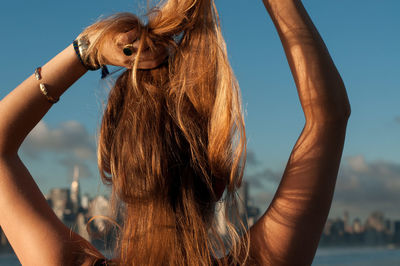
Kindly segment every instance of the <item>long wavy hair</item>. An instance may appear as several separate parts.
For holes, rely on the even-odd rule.
[[[237,214],[236,191],[242,180],[246,154],[245,129],[241,106],[240,90],[228,60],[225,42],[222,36],[217,11],[213,0],[169,0],[159,4],[148,13],[146,25],[132,13],[120,13],[100,21],[87,28],[82,34],[95,34],[96,38],[89,48],[90,61],[103,64],[100,52],[105,41],[116,34],[134,29],[140,42],[136,57],[138,59],[143,49],[154,49],[161,45],[168,49],[168,58],[162,65],[150,70],[138,69],[138,60],[119,76],[110,92],[102,120],[98,144],[98,163],[101,176],[105,183],[112,185],[112,197],[115,209],[122,209],[122,223],[115,253],[115,262],[120,265],[230,265],[244,264],[248,256],[248,238]],[[223,192],[227,235],[221,236],[215,218],[215,207]]]

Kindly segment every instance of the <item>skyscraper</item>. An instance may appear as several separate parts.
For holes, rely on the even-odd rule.
[[[49,197],[51,204],[51,206],[53,210],[57,216],[61,221],[65,222],[65,216],[69,216],[71,213],[71,204],[69,194],[70,196],[70,190],[65,188],[55,188],[50,190],[50,194]]]
[[[70,196],[72,207],[72,212],[73,214],[77,214],[79,210],[80,206],[80,194],[79,175],[79,170],[78,166],[74,166],[73,180],[71,184],[70,195]]]

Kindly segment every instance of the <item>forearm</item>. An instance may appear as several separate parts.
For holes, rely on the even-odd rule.
[[[346,120],[350,112],[350,108],[345,88],[342,80],[321,37],[303,6],[300,0],[264,0],[265,5],[276,27],[282,42],[297,88],[305,116],[307,122],[323,122],[341,120]]]
[[[75,53],[73,46],[70,45],[46,64],[42,68],[41,72],[42,80],[38,81],[33,74],[29,77],[9,94],[0,102],[0,154],[12,154],[17,152],[19,147],[27,135],[49,110],[52,105],[41,92],[38,84],[44,83],[50,95],[54,98],[58,98],[77,80],[87,71],[81,64]]]

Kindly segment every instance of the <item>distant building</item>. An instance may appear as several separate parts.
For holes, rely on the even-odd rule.
[[[82,212],[78,214],[75,223],[76,221],[76,232],[85,239],[90,242],[91,242],[91,238],[87,229],[87,220],[85,215]]]
[[[244,180],[241,187],[238,191],[239,201],[239,213],[243,221],[246,221],[246,226],[250,227],[258,220],[260,213],[260,209],[254,205],[250,198],[249,187],[249,183],[245,181]]]
[[[67,226],[77,232],[83,230],[82,227],[85,224],[79,224],[77,220],[80,214],[86,215],[87,209],[82,208],[81,201],[80,191],[79,176],[79,168],[75,166],[74,170],[73,179],[71,184],[70,189],[66,188],[57,188],[51,189],[49,195],[46,197],[49,204],[58,218]],[[79,230],[76,226],[81,227]],[[81,223],[82,221],[81,217],[80,219]],[[86,200],[89,201],[88,197]],[[88,202],[86,205],[89,206]],[[86,217],[84,220],[86,221]]]
[[[111,208],[110,201],[105,197],[101,195],[94,197],[89,206],[88,214],[89,216],[94,218],[93,223],[96,228],[99,232],[102,232],[106,230],[107,224],[105,217],[110,217],[111,213]]]
[[[383,213],[379,211],[374,211],[376,212],[371,213],[369,217],[367,219],[366,224],[365,226],[367,230],[369,229],[373,229],[378,232],[383,232],[385,228],[385,222],[384,215]]]
[[[386,234],[388,234],[393,235],[394,233],[394,225],[392,221],[388,219],[385,219],[384,224],[384,230]]]
[[[365,225],[364,240],[365,244],[369,246],[372,246],[381,245],[385,243],[385,221],[383,213],[379,211],[375,211],[368,217]]]
[[[241,187],[237,191],[237,210],[234,208],[226,210],[224,202],[220,202],[216,204],[216,212],[215,217],[218,229],[218,231],[221,235],[225,235],[227,232],[226,218],[225,217],[227,211],[227,214],[234,226],[240,230],[244,228],[239,224],[242,223],[247,228],[251,227],[255,222],[258,218],[260,211],[257,207],[253,205],[250,199],[249,194],[249,186],[247,181],[243,181]]]
[[[354,219],[350,229],[346,227],[350,224],[349,215],[346,211],[343,219],[339,218],[335,220],[328,219],[325,225],[322,236],[321,235],[320,245],[325,246],[388,246],[400,246],[400,221],[392,221],[389,219],[385,219],[384,214],[380,211],[376,211],[371,213],[369,217],[366,220],[364,226],[359,218]]]
[[[66,217],[69,217],[72,213],[72,203],[70,199],[70,190],[66,188],[55,188],[50,190],[50,193],[48,198],[49,200],[50,205],[52,208],[54,212],[61,221],[64,221]]]
[[[400,221],[395,221],[394,224],[394,235],[393,240],[394,244],[399,245],[400,247]]]
[[[350,220],[348,211],[345,211],[344,214],[344,232],[350,234],[354,233],[353,232],[353,228],[350,223]]]
[[[89,208],[90,198],[88,194],[84,194],[81,199],[81,207],[85,210],[87,210]]]
[[[110,201],[105,197],[100,195],[95,197],[89,204],[88,215],[91,219],[91,220],[87,227],[89,228],[89,235],[91,239],[92,244],[99,249],[106,250],[110,249],[114,245],[115,235],[115,227],[110,217],[112,213]]]
[[[364,228],[362,224],[360,219],[358,218],[356,218],[353,222],[353,233],[358,234],[362,233],[364,230]]]
[[[72,207],[72,213],[77,214],[79,210],[81,201],[80,196],[79,174],[79,169],[76,165],[74,168],[73,180],[71,184],[70,196]]]

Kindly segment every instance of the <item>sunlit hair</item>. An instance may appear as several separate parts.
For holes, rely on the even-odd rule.
[[[140,40],[137,59],[143,47],[153,48],[162,45],[168,48],[169,56],[166,62],[152,70],[137,70],[138,60],[118,78],[110,93],[102,120],[98,145],[98,163],[103,182],[112,185],[112,197],[116,209],[123,208],[122,225],[117,247],[115,261],[121,265],[222,265],[244,264],[248,253],[248,238],[238,220],[235,192],[240,185],[243,174],[246,153],[245,130],[241,107],[239,87],[228,61],[226,47],[220,28],[218,15],[213,0],[170,0],[160,4],[149,13],[147,26],[135,16],[128,13],[117,14],[96,23],[85,30],[82,34],[95,34],[97,37],[89,48],[90,60],[103,64],[100,52],[106,40],[119,33],[135,29]],[[224,202],[228,234],[222,238],[218,233],[218,227],[214,220],[216,202],[220,199],[220,186],[225,187]],[[229,253],[229,257],[215,262],[214,258],[223,257]]]

